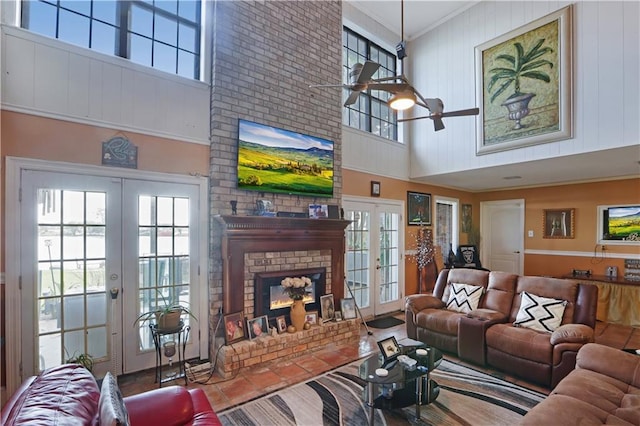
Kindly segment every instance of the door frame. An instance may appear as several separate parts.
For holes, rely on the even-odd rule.
[[[405,218],[405,202],[402,200],[379,198],[373,200],[369,197],[351,196],[343,196],[342,201],[343,207],[346,202],[365,204],[372,206],[375,210],[380,205],[392,206],[400,209],[399,232],[399,257],[398,284],[399,302],[400,310],[404,310],[404,304],[401,302],[405,295],[405,235],[406,231]],[[372,303],[369,307],[363,308],[359,307],[364,317],[372,317],[376,315],[375,308],[377,304],[375,300],[376,295],[372,294],[371,297]],[[370,278],[373,282],[377,282],[375,277],[376,273],[375,265],[371,265]],[[351,295],[346,287],[346,280],[345,282],[345,297],[351,297]],[[345,271],[342,271],[346,278],[346,267],[347,263],[345,260]],[[375,242],[376,249],[379,249],[379,243]],[[371,261],[375,263],[373,256]]]
[[[491,209],[496,207],[507,206],[511,208],[516,207],[519,209],[519,222],[520,228],[518,233],[519,237],[518,245],[520,253],[518,264],[519,275],[524,274],[524,238],[525,216],[525,199],[507,199],[509,200],[490,201],[480,202],[480,235],[487,235],[491,232],[491,228],[489,219]],[[479,250],[482,265],[489,265],[488,259],[493,258],[489,252],[488,246],[481,237]]]
[[[20,207],[21,203],[21,174],[23,170],[34,170],[44,172],[99,176],[121,179],[150,180],[154,181],[197,185],[200,199],[198,218],[201,229],[198,244],[200,254],[198,291],[196,295],[201,315],[209,315],[208,299],[209,244],[208,237],[208,179],[204,177],[135,170],[64,162],[59,162],[8,156],[6,160],[5,177],[5,286],[6,306],[5,313],[6,335],[6,372],[7,394],[12,394],[24,380],[22,370],[21,328],[12,326],[20,323],[22,308],[20,302],[21,294],[20,271],[21,271],[20,256],[22,246],[20,233],[21,225]],[[208,358],[208,347],[209,335],[208,320],[201,319],[197,322],[200,338],[198,351],[201,358]]]

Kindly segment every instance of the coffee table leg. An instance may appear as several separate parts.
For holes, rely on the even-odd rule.
[[[369,408],[369,425],[372,426],[374,425],[374,410],[375,412],[374,405],[374,384],[371,382],[367,382],[367,399],[366,403]]]
[[[422,400],[424,389],[424,377],[420,377],[416,379],[416,405],[415,403],[416,411],[416,418],[419,420],[421,417],[421,410]],[[428,390],[428,384],[427,386],[427,392]]]

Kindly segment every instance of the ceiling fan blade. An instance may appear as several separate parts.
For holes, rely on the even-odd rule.
[[[369,60],[364,63],[356,82],[362,84],[368,82],[379,68],[380,64]]]
[[[442,113],[441,116],[444,117],[464,116],[477,115],[479,114],[479,108],[472,108],[470,109],[460,110]]]
[[[443,130],[445,128],[444,124],[440,115],[436,115],[438,116],[433,116],[432,118],[434,122],[434,130],[437,131]]]
[[[360,94],[360,91],[352,91],[347,99],[344,104],[345,107],[353,104],[357,101]]]

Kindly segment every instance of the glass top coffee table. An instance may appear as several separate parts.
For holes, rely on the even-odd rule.
[[[440,350],[423,345],[413,346],[400,346],[401,353],[418,362],[413,368],[407,368],[397,360],[385,362],[382,353],[372,355],[365,359],[359,367],[359,377],[367,382],[364,392],[364,398],[369,410],[369,424],[373,426],[375,409],[395,409],[407,407],[415,404],[417,419],[420,419],[421,406],[433,402],[439,394],[439,388],[436,382],[430,378],[430,372],[439,366],[443,357]],[[388,372],[386,376],[377,375],[376,370],[384,367]],[[427,355],[420,355],[415,352],[419,349],[425,350]]]

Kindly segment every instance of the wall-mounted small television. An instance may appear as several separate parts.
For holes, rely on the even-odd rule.
[[[599,224],[598,235],[599,243],[604,244],[604,243],[613,244],[617,243],[622,244],[640,244],[640,205],[612,205],[610,206],[598,206],[598,216]]]
[[[239,118],[238,135],[237,187],[244,190],[316,197],[333,197],[334,143],[329,140],[245,120]]]

